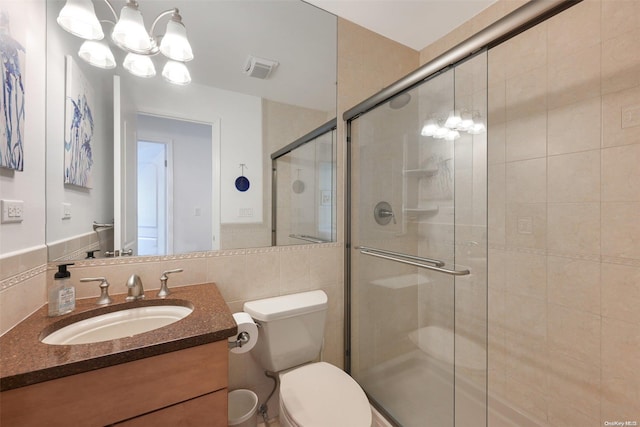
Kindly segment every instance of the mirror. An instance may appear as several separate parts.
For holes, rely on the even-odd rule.
[[[117,66],[109,71],[91,66],[77,55],[83,40],[63,30],[56,21],[65,0],[47,1],[47,183],[46,194],[48,259],[83,259],[103,241],[117,250],[137,255],[172,254],[209,250],[269,246],[272,238],[271,163],[270,155],[336,116],[337,17],[299,0],[174,0],[137,0],[147,28],[162,11],[178,7],[195,59],[186,63],[193,81],[185,86],[170,84],[161,75],[166,58],[159,54],[151,57],[157,75],[147,79],[131,75],[122,65],[126,54],[110,41],[111,23],[101,22]],[[250,72],[272,61],[278,62],[266,79],[252,77],[244,72],[252,57],[257,58]],[[105,0],[92,1],[99,20],[115,20]],[[164,34],[168,17],[160,17],[153,35]],[[118,15],[125,0],[110,0]],[[74,140],[79,148],[74,154],[66,150]],[[91,114],[82,114],[83,101],[91,107]],[[75,116],[83,125],[69,129]],[[81,168],[89,178],[77,179]],[[83,149],[85,140],[91,140],[89,150]],[[101,257],[105,253],[95,252],[92,256]]]
[[[336,130],[337,120],[334,119],[272,154],[273,188],[272,193],[273,219],[272,245],[286,245],[304,243],[323,243],[335,241],[337,234],[335,216],[336,218],[336,169],[334,165],[336,156]]]

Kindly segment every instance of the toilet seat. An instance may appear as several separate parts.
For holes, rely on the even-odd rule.
[[[370,427],[372,420],[371,409],[367,398],[364,392],[356,382],[346,373],[333,365],[323,362],[319,362],[303,366],[281,374],[280,379],[280,391],[281,409],[284,413],[280,415],[292,424],[303,427]]]

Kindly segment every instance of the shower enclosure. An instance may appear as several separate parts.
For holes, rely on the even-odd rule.
[[[351,374],[363,388],[377,408],[400,426],[463,426],[478,427],[486,424],[487,348],[487,149],[487,59],[485,51],[445,70],[348,122],[350,169],[350,314],[351,330],[347,363]]]
[[[272,154],[272,245],[284,245],[332,242],[336,240],[335,163],[336,155],[335,133],[337,120],[333,119]]]

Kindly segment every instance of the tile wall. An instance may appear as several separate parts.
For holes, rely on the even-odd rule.
[[[497,408],[504,403],[522,413],[519,425],[602,426],[606,421],[640,421],[640,376],[636,365],[640,357],[640,327],[636,308],[640,299],[640,115],[640,2],[632,0],[586,0],[550,20],[489,51],[488,201],[489,205],[489,403]],[[419,53],[422,65],[523,4],[528,0],[501,0]],[[491,416],[489,426],[514,425]]]
[[[640,39],[640,3],[632,1],[587,0],[489,51],[489,277],[489,392],[522,411],[540,425],[563,426],[600,426],[613,421],[640,421],[640,375],[636,365],[640,357],[640,325],[638,316],[628,309],[640,300],[640,49],[631,46]]]

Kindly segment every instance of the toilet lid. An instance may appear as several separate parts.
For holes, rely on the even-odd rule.
[[[357,383],[347,374],[338,368],[325,362],[320,362],[304,366],[282,374],[280,378],[280,396],[287,414],[297,425],[307,427],[369,427],[371,423],[371,409],[366,395]]]

